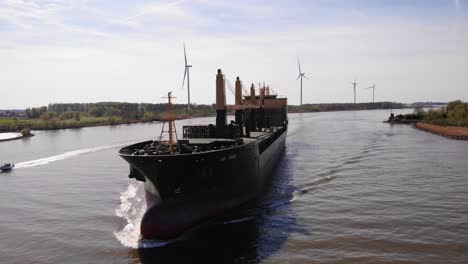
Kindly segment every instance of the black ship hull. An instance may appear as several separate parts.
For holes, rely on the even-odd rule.
[[[241,206],[258,197],[285,147],[288,123],[287,114],[287,99],[270,93],[270,87],[259,87],[260,94],[256,96],[254,84],[250,89],[250,96],[242,95],[242,84],[238,76],[236,80],[235,91],[235,105],[226,105],[225,78],[219,68],[216,77],[216,124],[183,126],[183,139],[179,140],[175,131],[171,92],[168,93],[168,112],[161,117],[164,121],[158,141],[146,141],[123,148],[119,153],[130,165],[130,173],[129,177],[144,182],[147,207],[140,226],[140,232],[143,239],[170,240],[177,238],[206,220]],[[228,124],[227,119],[227,111],[235,111],[235,119]],[[162,140],[165,132],[168,139]]]
[[[180,155],[135,155],[129,154],[132,150],[139,149],[151,143],[151,141],[139,143],[122,149],[119,154],[131,165],[131,177],[144,182],[147,206],[147,210],[141,222],[141,236],[145,239],[167,240],[176,238],[206,220],[240,206],[254,199],[260,195],[267,180],[285,148],[287,126],[276,128],[265,136],[254,139],[245,139],[243,144],[194,154]]]

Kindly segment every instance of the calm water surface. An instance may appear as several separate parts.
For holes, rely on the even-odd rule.
[[[157,137],[160,130],[160,123],[37,132],[34,138],[0,143],[0,162],[15,162],[18,168],[13,172],[0,174],[0,263],[194,263],[200,261],[209,263],[468,263],[468,142],[451,140],[416,130],[408,126],[390,126],[380,122],[389,116],[389,111],[357,111],[301,114],[291,114],[286,150],[266,192],[250,209],[222,219],[215,219],[205,224],[189,238],[165,245],[161,243],[141,244],[138,249],[138,225],[145,208],[141,184],[128,178],[128,165],[116,155],[119,147],[130,143]],[[178,125],[210,122],[213,118],[182,120]]]

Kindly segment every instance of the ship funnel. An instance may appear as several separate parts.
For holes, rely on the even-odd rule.
[[[249,126],[249,131],[257,131],[256,113],[255,109],[250,109]],[[254,105],[256,104],[256,100],[255,89],[254,84],[252,84],[250,90],[250,96],[251,104]]]
[[[220,138],[224,138],[226,129],[227,123],[226,102],[225,85],[225,81],[221,69],[218,69],[218,71],[216,77],[216,110],[217,114],[216,119],[216,137]]]
[[[216,110],[226,110],[226,101],[225,86],[225,82],[224,77],[221,71],[221,69],[218,69],[218,72],[216,76]]]
[[[235,105],[242,105],[242,84],[239,77],[237,77],[235,85]]]
[[[242,85],[241,81],[239,77],[236,78],[235,89],[235,105],[241,105],[243,104],[242,99]],[[243,110],[236,110],[235,115],[235,122],[240,128],[240,136],[243,136],[243,118],[244,120],[243,114]]]
[[[260,97],[259,104],[262,108],[264,105],[264,101],[265,91],[265,87],[264,87],[260,89]]]
[[[252,84],[250,90],[250,96],[251,104],[256,104],[256,98],[254,84]]]

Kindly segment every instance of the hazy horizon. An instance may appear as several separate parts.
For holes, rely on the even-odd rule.
[[[190,72],[191,102],[201,104],[212,104],[215,99],[215,77],[217,68],[221,68],[231,83],[239,76],[247,88],[252,83],[266,82],[281,95],[288,96],[290,104],[299,105],[299,89],[297,56],[300,57],[302,69],[310,80],[304,79],[303,103],[348,103],[353,101],[352,81],[358,81],[357,102],[372,102],[372,91],[364,89],[376,83],[376,101],[387,101],[407,103],[423,101],[444,102],[459,99],[468,101],[468,2],[460,0],[414,1],[329,0],[305,1],[238,1],[234,4],[211,0],[177,1],[148,1],[72,0],[68,1],[50,0],[6,0],[0,2],[0,91],[2,95],[0,109],[21,109],[56,103],[88,103],[105,101],[163,103],[161,97],[171,90],[176,97],[175,103],[185,104],[187,100],[187,91],[181,89],[184,68],[183,43],[186,42],[189,64],[193,65]],[[233,96],[227,88],[228,103],[233,102]]]

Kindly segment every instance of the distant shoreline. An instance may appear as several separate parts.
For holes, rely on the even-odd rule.
[[[15,129],[9,129],[10,123],[3,123],[3,129],[0,125],[0,133],[19,133],[17,129],[27,128],[38,131],[45,131],[67,129],[75,129],[88,127],[105,126],[109,126],[131,124],[142,123],[161,122],[162,120],[158,118],[152,120],[148,120],[130,119],[124,120],[110,117],[108,118],[91,122],[81,121],[75,121],[71,123],[66,122],[70,120],[60,120],[55,124],[43,126],[38,123],[43,122],[47,123],[51,120],[31,119],[27,120],[27,123],[22,123],[20,118],[19,121],[19,128]],[[177,120],[190,119],[195,118],[212,116],[212,114],[208,114],[204,115],[198,114],[186,115],[184,114],[177,117]]]
[[[292,105],[288,105],[288,113],[297,113],[320,112],[345,111],[373,110],[386,110],[397,109],[412,108],[408,107],[401,103],[387,102],[378,102],[374,103],[328,103],[314,104]]]
[[[46,119],[38,118],[8,118],[11,120],[0,119],[0,133],[7,132],[17,132],[24,128],[28,128],[32,130],[50,130],[71,129],[88,127],[120,125],[125,124],[146,123],[163,120],[158,116],[146,120],[142,118],[140,119],[124,119],[119,116],[103,116],[99,117],[93,116],[83,116],[80,118],[71,118],[63,119],[59,118],[57,113],[54,117]],[[311,104],[305,104],[301,106],[288,105],[288,113],[314,113],[321,112],[344,111],[370,110],[389,109],[400,109],[404,108],[403,104],[387,102],[380,102],[378,103],[359,103],[355,104],[349,103]],[[181,114],[176,118],[180,120],[204,117],[215,116],[215,112],[203,113]]]

